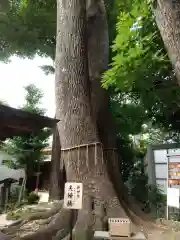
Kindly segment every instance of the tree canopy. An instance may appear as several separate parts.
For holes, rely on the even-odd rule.
[[[117,35],[112,46],[113,55],[114,55],[108,71],[104,74],[103,81],[103,86],[114,91],[115,96],[112,99],[113,103],[118,104],[120,100],[121,102],[120,106],[126,106],[126,112],[129,107],[131,113],[133,116],[132,122],[137,125],[138,122],[136,117],[143,122],[146,123],[150,122],[156,126],[167,131],[179,131],[179,121],[180,113],[179,109],[180,89],[176,83],[176,79],[169,60],[161,37],[156,25],[150,5],[144,1],[133,1],[130,9],[121,12],[118,18],[116,26]],[[130,121],[131,117],[127,115],[127,119]],[[126,126],[131,129],[128,125],[128,121],[126,121]],[[120,113],[124,113],[122,110]]]
[[[117,125],[117,130],[123,135],[142,133],[142,125],[149,122],[163,131],[172,131],[176,134],[179,130],[179,120],[180,116],[179,107],[179,88],[176,83],[176,79],[159,32],[157,28],[149,1],[136,0],[122,1],[114,0],[112,1],[106,0],[107,15],[108,19],[110,44],[112,44],[110,51],[110,63],[109,70],[104,74],[103,81],[103,85],[110,92],[111,98],[112,111]],[[50,57],[54,60],[56,39],[56,0],[45,1],[36,0],[17,0],[11,2],[10,7],[0,13],[0,59],[7,60],[11,55],[15,54],[21,57],[34,57],[36,54]],[[46,73],[53,72],[53,66],[44,66],[43,69]]]
[[[40,55],[49,56],[54,60],[55,46],[56,24],[56,1],[54,0],[46,1],[36,0],[15,0],[17,1],[12,1],[8,9],[4,12],[0,12],[0,57],[4,60],[8,59],[11,55],[15,54],[22,57],[33,57],[37,54]]]

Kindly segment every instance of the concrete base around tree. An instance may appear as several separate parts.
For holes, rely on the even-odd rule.
[[[147,239],[142,232],[140,232],[136,234],[135,235],[135,236],[128,238],[130,237],[121,237],[117,236],[117,237],[110,236],[109,232],[107,231],[95,231],[94,238],[95,239],[101,239],[105,240],[103,239],[116,240],[145,240]]]

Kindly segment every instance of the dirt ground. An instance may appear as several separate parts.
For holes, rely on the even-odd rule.
[[[164,225],[165,229],[161,231],[162,230],[153,230],[146,236],[148,240],[180,240],[180,222],[167,220],[163,219],[160,220],[162,221],[158,220],[157,219],[157,224],[162,223]]]
[[[157,220],[157,225],[163,224],[164,228],[156,230],[153,229],[147,233],[145,230],[143,231],[146,238],[138,238],[134,237],[131,239],[142,240],[146,239],[151,240],[180,240],[180,222],[174,221],[169,221],[162,219],[161,220]],[[15,235],[17,236],[21,236],[21,237],[32,233],[42,228],[46,228],[48,224],[48,219],[44,220],[37,220],[29,222],[25,224],[19,228]],[[31,205],[32,210],[30,211],[35,212],[42,209],[43,211],[47,211],[52,208],[54,204],[46,203],[39,203],[38,205],[32,206]],[[4,223],[8,220],[5,220],[5,215],[1,215],[0,217],[0,224],[5,225],[9,225]],[[135,230],[132,232],[140,232],[140,236],[144,235],[139,231],[144,229],[138,229],[134,228],[133,230]],[[24,214],[26,214],[26,207],[24,210]],[[5,221],[1,223],[1,220]],[[22,210],[22,214],[23,216],[23,212]]]

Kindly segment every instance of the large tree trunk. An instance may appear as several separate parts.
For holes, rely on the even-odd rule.
[[[128,207],[137,215],[147,220],[150,220],[150,218],[142,212],[140,208],[135,202],[128,194],[127,190],[123,184],[119,170],[119,160],[116,151],[116,136],[114,131],[112,118],[109,106],[109,98],[107,92],[103,89],[102,89],[100,81],[102,72],[107,69],[108,63],[108,31],[106,19],[106,15],[103,1],[99,1],[99,8],[95,15],[91,15],[88,19],[88,25],[87,29],[88,33],[88,48],[89,72],[90,82],[89,87],[91,95],[91,104],[92,106],[94,119],[97,124],[98,131],[98,135],[104,147],[104,158],[108,160],[107,163],[107,167],[108,171],[117,193],[119,198],[126,209],[126,211],[131,218],[132,216],[130,213]],[[96,28],[94,27],[96,24]],[[106,121],[103,120],[106,119]]]
[[[78,219],[76,225],[76,235],[79,229],[88,229],[92,223],[85,219],[88,210],[91,213],[94,209],[92,199],[102,202],[105,207],[105,211],[108,216],[118,217],[119,216],[127,216],[121,207],[117,198],[112,184],[109,179],[106,169],[105,162],[103,158],[103,149],[98,135],[98,131],[91,104],[88,73],[87,52],[87,48],[86,44],[87,40],[86,24],[86,6],[84,0],[71,0],[68,5],[66,1],[60,0],[58,2],[57,40],[56,57],[56,95],[57,117],[61,120],[58,124],[58,129],[60,134],[62,151],[66,169],[67,181],[73,181],[82,182],[84,187],[84,200],[83,209],[79,211]],[[102,229],[101,221],[96,217],[95,227]]]
[[[120,172],[119,157],[116,151],[116,133],[112,116],[110,108],[108,92],[101,87],[101,80],[102,74],[108,67],[108,46],[109,48],[108,39],[108,28],[106,18],[106,14],[103,0],[99,0],[99,7],[100,5],[99,11],[95,15],[88,19],[88,51],[89,69],[89,73],[91,84],[91,100],[94,112],[94,117],[96,121],[98,128],[98,134],[104,148],[104,156],[107,160],[107,166],[108,172],[117,193],[119,199],[126,209],[126,211],[132,219],[132,214],[130,214],[129,209],[133,211],[134,214],[145,220],[150,221],[150,217],[143,213],[140,208],[132,197],[128,195],[128,189],[124,186]],[[133,219],[137,221],[137,219],[133,215]]]
[[[153,8],[158,28],[159,28],[161,35],[168,53],[168,55],[171,61],[175,71],[178,81],[179,85],[180,83],[180,2],[177,0],[154,0]]]

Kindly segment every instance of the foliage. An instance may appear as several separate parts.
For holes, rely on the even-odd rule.
[[[143,159],[142,159],[138,161],[134,164],[134,166],[133,171],[130,173],[128,181],[128,185],[130,190],[130,192],[135,198],[135,199],[144,204],[147,202],[148,198],[148,192],[147,188],[148,178],[145,173],[144,170],[144,166]]]
[[[21,218],[21,215],[19,211],[18,212],[14,211],[14,209],[10,211],[9,211],[6,217],[7,220],[13,220],[13,221],[17,220]]]
[[[180,89],[176,84],[176,80],[159,32],[154,21],[153,15],[149,6],[146,1],[137,1],[133,0],[131,6],[131,11],[129,12],[125,9],[120,14],[116,27],[117,35],[113,44],[112,48],[114,55],[109,70],[104,74],[103,81],[103,86],[114,91],[120,95],[125,95],[126,99],[129,103],[141,106],[142,114],[141,116],[150,122],[166,131],[172,131],[177,132],[180,128],[179,124],[180,112],[179,107]]]
[[[123,137],[120,135],[118,135],[116,140],[117,144],[118,151],[120,158],[120,170],[122,174],[122,178],[125,183],[128,179],[130,173],[133,169],[134,165],[134,160],[135,152],[133,148],[132,141],[127,137],[129,136]]]
[[[121,157],[121,171],[125,182],[130,174],[132,193],[139,201],[147,203],[147,196],[152,192],[147,183],[147,176],[139,174],[139,165],[133,166],[144,154],[145,145],[156,141],[161,142],[171,139],[179,140],[180,119],[179,103],[180,95],[180,90],[176,83],[175,77],[160,35],[155,23],[150,7],[146,1],[140,0],[105,0],[106,4],[111,48],[110,49],[110,58],[111,64],[108,71],[104,74],[103,81],[103,85],[109,92],[111,96],[111,106],[118,133],[117,140],[118,150]],[[47,1],[37,0],[17,0],[12,2],[9,9],[4,12],[0,16],[0,56],[3,60],[14,54],[23,57],[33,57],[37,54],[42,56],[48,56],[54,59],[56,26],[56,0]],[[46,144],[42,145],[41,144],[47,133],[43,132],[39,143],[34,135],[28,135],[23,138],[16,138],[11,141],[12,152],[18,154],[18,158],[21,166],[28,163],[28,168],[35,169],[34,163],[29,159],[37,159],[41,158],[40,151]],[[148,141],[140,142],[141,149],[135,150],[129,135],[144,134],[143,124],[153,124],[147,129]],[[52,66],[43,66],[42,69],[47,73],[55,71]],[[25,109],[30,110],[32,105],[30,103]],[[140,186],[142,186],[144,196],[141,195],[142,191]],[[25,150],[20,152],[19,148]],[[140,194],[138,198],[137,193]]]
[[[144,159],[146,152],[146,143],[142,140],[141,139],[138,145],[134,145],[130,148],[133,149],[133,165],[132,165],[127,178],[126,183],[129,189],[129,193],[139,202],[141,206],[143,211],[150,213],[152,213],[155,217],[160,216],[160,214],[160,213],[163,208],[163,213],[162,212],[161,216],[163,215],[164,217],[164,206],[165,202],[166,202],[163,194],[158,186],[150,185],[148,183],[148,177],[146,172],[146,168],[144,165]],[[128,164],[128,160],[126,164]]]
[[[162,193],[161,189],[157,186],[149,185],[147,186],[148,192],[148,199],[147,204],[149,204],[150,208],[156,207],[156,209],[161,206],[162,203],[164,205],[166,198]]]
[[[25,97],[25,103],[22,108],[24,110],[29,112],[38,114],[43,115],[45,114],[45,110],[39,107],[40,104],[43,96],[42,92],[41,92],[35,85],[31,84],[25,87],[26,94]]]
[[[137,160],[134,165],[133,171],[130,173],[129,178],[127,183],[129,188],[130,194],[142,205],[142,209],[147,212],[149,213],[150,212],[156,215],[159,210],[164,206],[164,197],[161,191],[158,187],[153,185],[153,186],[148,184],[148,177],[145,172],[145,169],[143,160],[142,158],[138,160]]]
[[[0,10],[0,44],[1,48],[0,54],[0,58],[4,60],[15,54],[22,57],[34,57],[36,54],[51,57],[54,61],[56,38],[56,0],[44,0],[46,1],[38,0],[10,0],[11,4],[7,7]],[[115,29],[115,25],[116,19],[119,13],[121,6],[128,6],[131,0],[126,1],[112,0],[114,1],[106,0],[105,1],[107,12],[108,22],[110,34],[110,43],[112,43],[116,33]]]
[[[27,56],[29,57],[33,57],[37,54],[39,55],[50,56],[54,60],[55,45],[56,23],[56,1],[54,0],[46,1],[36,0],[11,0],[11,3],[9,7],[6,11],[0,13],[0,47],[1,59],[7,59],[14,54],[23,57]]]
[[[110,44],[114,43],[110,50],[110,59],[112,63],[109,70],[104,76],[103,85],[110,91],[113,101],[113,106],[112,108],[116,115],[119,114],[117,121],[122,117],[122,120],[118,130],[123,131],[122,135],[126,134],[126,130],[132,134],[135,129],[131,129],[133,125],[137,126],[136,133],[141,130],[141,123],[143,119],[144,123],[147,119],[164,131],[173,130],[175,134],[180,129],[178,120],[180,116],[178,103],[179,99],[179,89],[175,83],[175,78],[161,38],[154,21],[152,13],[147,1],[137,0],[130,0],[126,1],[122,0],[105,0],[109,28]],[[22,57],[33,57],[37,54],[42,56],[49,56],[54,60],[56,27],[56,0],[45,1],[37,0],[17,0],[12,2],[7,10],[0,13],[0,45],[2,49],[0,49],[0,55],[1,59],[8,59],[11,55],[15,54]],[[42,66],[43,70],[48,74],[54,71],[53,66]],[[121,94],[130,102],[122,103],[119,100]],[[137,119],[138,115],[139,112],[139,119]],[[119,110],[117,109],[119,104]]]
[[[130,0],[126,1],[112,0],[114,1],[105,0],[109,27],[110,45],[115,40],[112,48],[110,48],[110,60],[114,56],[112,66],[106,74],[104,80],[104,87],[112,88],[110,92],[112,97],[113,111],[115,116],[115,120],[120,123],[117,130],[123,131],[122,135],[130,133],[133,134],[141,131],[141,123],[145,121],[149,117],[152,121],[160,123],[166,119],[167,126],[172,121],[171,110],[177,104],[170,104],[167,97],[174,99],[178,92],[176,86],[168,88],[169,86],[164,89],[156,89],[155,85],[162,85],[162,80],[164,76],[171,79],[170,73],[171,67],[165,54],[163,43],[158,32],[148,5],[144,2],[139,0]],[[0,31],[4,35],[0,37],[0,46],[4,47],[0,52],[1,58],[5,59],[14,54],[23,57],[34,57],[36,54],[41,55],[48,56],[54,59],[56,27],[56,0],[45,1],[37,0],[17,0],[11,2],[10,9],[1,14],[0,21]],[[54,71],[53,66],[43,66],[42,69],[48,74]],[[130,100],[130,103],[121,103],[119,99],[120,95]],[[115,24],[118,18],[117,28]],[[161,66],[163,68],[158,75]],[[162,77],[159,77],[163,71]],[[141,15],[141,19],[137,18]],[[132,25],[134,29],[132,32]]]
[[[9,220],[19,220],[27,217],[32,214],[32,210],[29,208],[23,208],[22,206],[19,208],[15,208],[10,210],[7,214],[7,215],[6,219]]]
[[[163,144],[175,142],[179,143],[180,141],[180,133],[178,132],[168,131],[170,132],[164,132],[160,129],[156,128],[153,128],[149,127],[146,131],[144,135],[145,137],[144,142],[146,145],[149,144]]]
[[[44,159],[44,155],[41,150],[46,147],[48,146],[48,139],[51,133],[52,132],[48,129],[42,129],[35,133],[27,133],[22,136],[13,137],[13,138],[6,141],[3,148],[7,152],[12,156],[13,156],[11,163],[10,163],[13,168],[21,168],[25,167],[27,172],[28,173],[32,172],[36,170],[37,170],[38,164]],[[45,113],[44,109],[40,108],[39,105],[41,101],[42,96],[43,96],[39,89],[37,88],[33,85],[28,85],[30,86],[25,87],[26,92],[25,103],[21,109],[26,110],[26,111],[43,115]]]
[[[18,201],[19,195],[21,190],[21,186],[17,185],[18,186],[13,186],[11,189],[10,198],[9,199],[9,203],[14,203],[15,205]]]
[[[143,131],[142,127],[143,123],[147,121],[147,115],[145,112],[144,108],[140,104],[136,104],[132,102],[128,102],[127,100],[127,96],[122,94],[115,94],[113,95],[115,96],[111,95],[111,103],[112,113],[116,124],[117,130],[118,133],[120,130],[121,136],[127,137],[129,134],[134,135],[139,133]]]
[[[27,198],[28,204],[34,204],[38,203],[40,198],[39,195],[34,192],[31,192]]]

